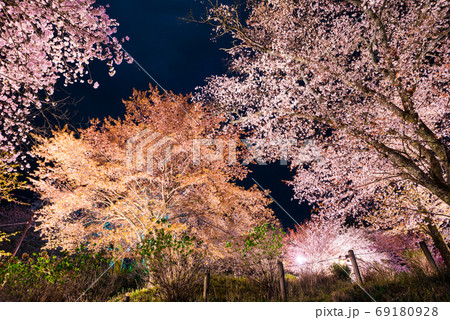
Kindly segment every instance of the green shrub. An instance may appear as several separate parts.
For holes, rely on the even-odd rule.
[[[8,234],[1,231],[0,232],[0,244],[3,242],[9,242],[10,240],[9,238],[19,233],[17,232],[12,234]],[[11,255],[11,253],[7,252],[3,251],[5,250],[0,250],[0,259],[7,257]]]
[[[74,301],[78,299],[85,300],[104,300],[122,287],[128,287],[127,280],[131,286],[133,282],[129,274],[115,274],[110,271],[101,276],[110,265],[111,258],[104,252],[92,253],[81,248],[77,250],[76,254],[70,255],[64,252],[58,256],[50,256],[46,251],[30,256],[25,253],[21,259],[14,257],[6,261],[1,262],[0,273],[0,300],[5,301]],[[95,286],[87,290],[97,279],[99,279]]]
[[[421,249],[414,249],[412,250],[407,250],[402,253],[403,258],[405,261],[409,269],[414,273],[423,273],[428,275],[432,275],[433,271],[430,266],[429,263],[426,258]]]
[[[233,238],[225,245],[234,252],[233,266],[235,273],[246,277],[252,286],[257,287],[254,289],[261,290],[266,293],[266,299],[272,299],[278,292],[278,269],[277,262],[283,258],[283,247],[282,238],[284,233],[281,229],[277,229],[269,224],[265,224],[256,227],[248,233],[237,239]]]
[[[170,225],[165,226],[161,227],[149,232],[140,246],[137,251],[140,256],[143,260],[147,270],[148,280],[149,285],[157,288],[155,295],[164,301],[187,301],[193,298],[193,293],[200,282],[201,278],[201,271],[203,267],[202,261],[204,256],[200,250],[200,242],[195,237],[191,237],[184,231],[176,231],[172,229]]]
[[[343,265],[336,263],[334,263],[331,267],[331,271],[332,275],[336,277],[341,280],[349,280],[350,278],[350,273],[351,271],[348,265],[345,264]]]

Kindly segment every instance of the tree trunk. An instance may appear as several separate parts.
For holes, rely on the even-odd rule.
[[[433,241],[435,246],[439,252],[444,262],[448,273],[450,270],[450,250],[446,242],[438,228],[430,217],[425,218],[425,220],[427,224],[428,232],[431,237]]]

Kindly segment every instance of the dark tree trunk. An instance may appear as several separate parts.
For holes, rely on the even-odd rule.
[[[428,232],[432,239],[436,248],[439,252],[443,260],[448,272],[450,271],[450,249],[440,231],[431,218],[427,217],[425,221],[427,224]]]

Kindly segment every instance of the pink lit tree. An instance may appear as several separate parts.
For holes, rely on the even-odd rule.
[[[295,230],[290,230],[284,239],[286,255],[285,260],[287,269],[296,273],[322,273],[327,274],[331,273],[333,265],[338,264],[345,265],[349,264],[346,257],[349,250],[354,250],[358,256],[358,264],[363,271],[377,266],[381,267],[386,265],[386,261],[388,261],[388,255],[378,251],[375,247],[374,242],[365,230],[352,227],[342,227],[342,221],[336,220],[327,220],[315,218],[305,223],[300,226],[296,226]]]
[[[450,160],[449,56],[450,8],[448,1],[347,0],[341,1],[264,0],[247,2],[248,19],[242,20],[239,6],[212,5],[205,21],[214,25],[218,34],[231,34],[235,45],[227,51],[231,56],[230,75],[211,77],[206,87],[201,88],[201,99],[211,102],[213,115],[226,114],[229,120],[227,129],[244,129],[249,135],[248,139],[263,151],[268,160],[278,159],[283,151],[279,146],[288,138],[298,142],[297,148],[291,148],[289,160],[297,172],[292,184],[298,200],[316,204],[321,212],[331,217],[352,215],[365,219],[372,217],[372,225],[398,232],[408,229],[422,230],[430,235],[448,267],[450,267],[450,252],[443,235],[449,223],[450,205]],[[304,148],[307,141],[314,141],[314,148]]]
[[[131,61],[121,50],[121,41],[114,37],[118,23],[107,15],[104,7],[95,5],[95,0],[29,0],[25,1],[15,0],[2,0],[0,6],[0,161],[6,164],[21,163],[23,168],[25,156],[20,147],[27,143],[29,135],[33,128],[30,120],[52,102],[55,85],[60,80],[64,85],[86,81],[96,88],[99,84],[90,77],[87,66],[94,59],[107,60],[110,67],[110,75],[114,74],[114,65],[121,63],[123,59]],[[9,171],[14,170],[10,166]]]

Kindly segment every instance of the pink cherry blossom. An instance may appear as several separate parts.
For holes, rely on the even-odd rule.
[[[304,1],[268,0],[248,3],[249,17],[244,22],[237,7],[225,5],[212,6],[206,21],[214,25],[218,36],[227,33],[234,37],[234,46],[227,50],[231,57],[229,75],[210,77],[207,87],[201,88],[200,99],[211,103],[211,114],[228,115],[228,125],[224,130],[242,130],[265,154],[267,160],[278,160],[286,140],[297,140],[298,148],[292,148],[289,159],[296,174],[291,183],[299,200],[314,204],[330,217],[353,215],[365,219],[372,215],[371,225],[398,230],[429,230],[429,226],[436,225],[444,230],[449,227],[450,205],[450,123],[449,90],[450,26],[448,1],[347,0],[343,1],[322,0]],[[440,242],[450,264],[450,250],[435,232],[434,240]],[[307,150],[304,146],[309,141],[314,141],[314,148]]]
[[[22,145],[27,142],[27,138],[33,128],[30,122],[38,110],[50,103],[56,82],[62,81],[65,86],[82,80],[86,74],[86,66],[94,59],[107,60],[118,64],[125,58],[117,39],[111,37],[116,31],[118,23],[107,15],[104,6],[95,6],[95,0],[80,1],[76,0],[9,0],[0,2],[0,149],[0,161],[11,163],[16,161]],[[99,87],[96,82],[93,87]]]

